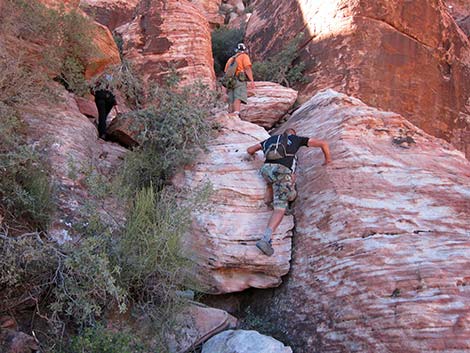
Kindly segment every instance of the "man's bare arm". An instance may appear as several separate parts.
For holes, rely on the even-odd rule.
[[[262,149],[262,147],[260,143],[253,145],[247,148],[247,153],[251,155],[253,155],[258,151]]]
[[[245,71],[246,75],[248,78],[250,82],[249,83],[250,87],[248,88],[253,89],[254,87],[254,79],[252,70],[251,66],[247,67],[246,66]]]
[[[308,142],[308,147],[319,147],[321,148],[324,155],[325,160],[324,164],[328,164],[332,162],[328,143],[326,141],[322,140],[318,140],[311,138],[310,138]]]

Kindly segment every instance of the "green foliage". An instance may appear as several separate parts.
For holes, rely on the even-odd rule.
[[[83,333],[72,338],[70,346],[67,352],[74,353],[137,353],[145,351],[142,345],[138,343],[134,335],[130,332],[112,331],[98,324],[96,327],[90,327],[85,329]]]
[[[42,293],[49,287],[57,259],[56,253],[53,248],[46,245],[37,237],[27,235],[15,238],[8,237],[3,231],[0,235],[0,312],[7,312],[16,306],[22,304],[22,298],[28,297],[37,299],[38,293]]]
[[[216,103],[215,94],[202,84],[198,84],[183,88],[177,91],[166,88],[158,88],[153,91],[150,99],[154,99],[154,103],[147,108],[131,112],[123,116],[124,119],[131,119],[133,126],[142,133],[138,136],[141,146],[127,155],[120,175],[123,187],[127,189],[128,194],[136,190],[153,185],[159,189],[163,186],[174,173],[182,167],[191,163],[197,155],[204,152],[204,147],[211,135],[212,129],[208,118],[210,110]]]
[[[39,63],[49,72],[59,73],[57,80],[62,83],[69,90],[78,94],[83,94],[87,92],[87,86],[84,76],[84,70],[87,58],[97,54],[97,49],[91,40],[93,36],[92,31],[93,25],[91,20],[84,16],[77,10],[54,9],[47,7],[36,0],[6,0],[0,15],[1,28],[3,32],[43,47],[39,51]]]
[[[53,192],[48,175],[47,165],[33,147],[28,145],[22,131],[22,126],[14,108],[5,105],[0,102],[0,134],[3,138],[0,142],[0,208],[3,212],[8,222],[16,223],[17,222],[29,224],[29,228],[45,230],[50,220],[50,216],[54,209]]]
[[[263,62],[253,62],[253,73],[257,80],[275,82],[289,87],[294,85],[297,83],[303,83],[307,82],[303,74],[305,68],[305,64],[301,62],[297,63],[299,59],[299,46],[302,39],[302,35],[298,36],[288,43],[286,47],[278,53],[269,58]]]
[[[214,68],[217,75],[223,73],[225,65],[228,59],[235,54],[234,50],[236,49],[238,43],[243,42],[244,35],[244,31],[241,29],[230,29],[226,27],[221,27],[216,29],[212,33],[212,49],[214,60]]]
[[[110,262],[110,250],[111,242],[109,237],[103,235],[87,238],[74,246],[67,245],[62,251],[66,254],[60,262],[57,270],[61,278],[55,283],[54,294],[55,299],[49,306],[53,318],[67,317],[80,324],[91,324],[102,315],[103,309],[109,306],[118,305],[120,312],[126,311],[125,297],[126,293],[116,282],[116,277],[121,269]]]

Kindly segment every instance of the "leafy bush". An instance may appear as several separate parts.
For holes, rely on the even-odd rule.
[[[22,126],[14,108],[8,106],[0,102],[0,133],[3,137],[0,141],[0,209],[8,222],[26,224],[33,229],[45,230],[49,224],[50,216],[54,209],[53,192],[48,175],[47,165],[33,147],[28,145],[22,131]]]
[[[217,75],[223,73],[226,63],[229,58],[235,54],[234,50],[236,49],[238,43],[243,42],[244,35],[244,31],[241,29],[230,29],[226,27],[221,27],[216,29],[212,33],[212,51],[214,59],[214,69]]]
[[[130,193],[136,190],[153,185],[159,190],[178,169],[191,163],[198,154],[204,153],[203,149],[212,134],[212,127],[208,119],[210,110],[216,103],[215,94],[202,84],[196,84],[177,91],[166,88],[159,88],[153,91],[152,95],[156,101],[146,109],[134,111],[124,115],[122,119],[132,119],[132,123],[141,132],[139,136],[140,147],[128,154],[120,174],[122,186]]]
[[[101,317],[104,308],[117,305],[122,313],[126,310],[125,300],[126,294],[125,290],[121,289],[117,283],[116,278],[120,271],[119,267],[112,264],[110,258],[110,239],[104,236],[88,237],[74,246],[67,245],[62,251],[65,255],[58,264],[57,271],[60,275],[55,284],[54,292],[54,299],[49,306],[53,319],[61,321],[68,318],[79,324],[94,324],[95,320]]]
[[[281,51],[270,58],[263,62],[253,62],[253,74],[257,80],[275,82],[289,87],[294,85],[297,83],[303,83],[307,82],[303,74],[305,67],[305,63],[297,63],[299,59],[299,46],[303,36],[297,36]]]
[[[38,50],[40,64],[49,72],[59,73],[57,80],[62,83],[69,90],[78,94],[83,94],[87,92],[87,86],[84,75],[86,59],[97,53],[97,49],[92,40],[93,36],[92,30],[93,26],[92,21],[76,10],[65,11],[65,8],[52,9],[35,0],[6,0],[0,15],[1,30],[16,37],[39,45],[43,48]]]
[[[120,91],[123,95],[129,107],[135,109],[141,108],[144,102],[145,95],[144,92],[144,86],[142,78],[138,75],[130,62],[123,58],[120,65],[114,67],[108,68],[106,72],[94,79],[91,83],[91,87],[98,89],[102,88],[111,90],[112,91]]]
[[[207,198],[209,187],[197,191],[193,198],[187,192],[185,204],[176,201],[182,197],[174,190],[167,189],[158,193],[152,187],[141,190],[137,195],[126,224],[121,231],[113,236],[107,227],[99,222],[99,216],[83,226],[84,237],[79,243],[60,246],[41,237],[39,233],[13,238],[0,231],[0,312],[13,311],[23,302],[17,298],[30,297],[36,304],[36,311],[51,327],[51,333],[59,336],[52,341],[60,340],[64,328],[95,326],[97,322],[102,321],[106,310],[117,309],[123,314],[132,308],[139,317],[143,317],[158,339],[154,343],[158,352],[165,352],[167,335],[173,328],[175,316],[186,306],[186,300],[177,293],[189,286],[198,288],[191,278],[192,263],[184,255],[181,243],[183,234],[189,229],[191,213],[201,209]],[[90,342],[82,337],[80,343],[98,349],[107,341]],[[46,337],[40,337],[42,342]]]
[[[28,298],[39,301],[40,295],[46,291],[50,284],[57,260],[56,253],[54,249],[44,244],[40,239],[30,235],[23,236],[15,238],[10,237],[4,232],[0,232],[0,313],[10,312],[18,306],[22,307],[26,298]]]
[[[90,327],[85,329],[83,333],[72,338],[70,346],[66,351],[72,353],[135,353],[144,352],[144,349],[142,345],[138,343],[134,335],[129,332],[115,332],[105,328],[98,324],[96,327]]]

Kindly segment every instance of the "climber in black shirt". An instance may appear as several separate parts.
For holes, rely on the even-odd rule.
[[[268,205],[272,200],[273,212],[262,239],[255,244],[266,255],[271,256],[274,252],[271,242],[272,233],[275,231],[282,220],[289,202],[293,201],[296,197],[295,182],[295,170],[297,161],[296,154],[301,147],[320,147],[323,152],[325,160],[324,165],[331,162],[329,147],[325,141],[306,137],[297,136],[294,129],[290,128],[280,135],[275,135],[262,142],[252,146],[247,149],[248,154],[252,156],[259,150],[263,150],[266,158],[265,162],[261,170],[261,174],[267,183],[267,188],[265,196],[265,201]]]

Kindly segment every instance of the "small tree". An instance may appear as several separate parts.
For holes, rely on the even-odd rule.
[[[299,50],[301,41],[303,36],[299,35],[287,44],[285,48],[273,56],[262,62],[254,62],[253,67],[254,76],[258,80],[275,82],[290,88],[297,83],[305,83],[307,81],[303,74],[305,68],[305,64],[301,62],[297,63],[299,59]]]

